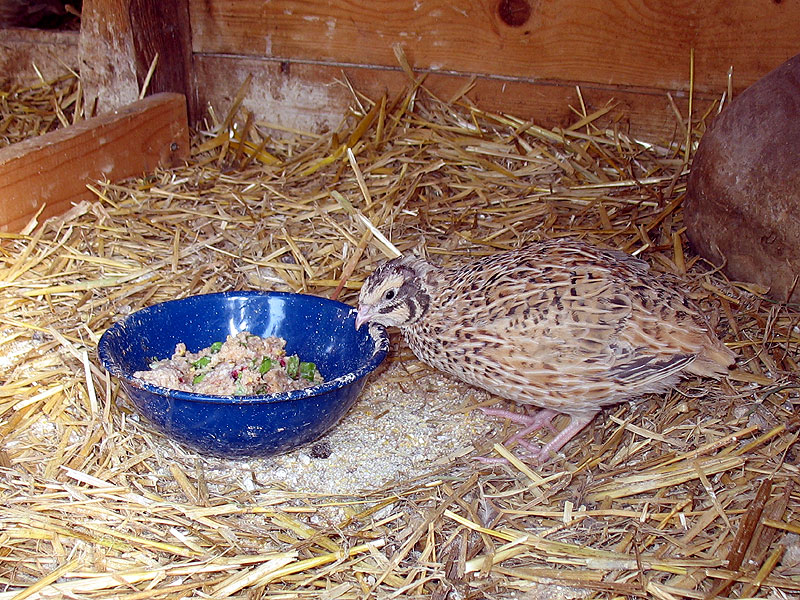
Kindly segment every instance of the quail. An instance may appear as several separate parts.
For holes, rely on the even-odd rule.
[[[356,328],[370,322],[398,327],[412,351],[422,362],[502,398],[543,409],[530,416],[498,410],[491,414],[510,416],[528,426],[515,437],[549,424],[558,412],[570,415],[570,423],[534,454],[533,461],[543,461],[558,451],[593,419],[601,408],[650,393],[663,393],[687,375],[721,378],[734,364],[736,355],[719,340],[696,305],[691,302],[677,278],[650,271],[648,263],[621,251],[603,249],[575,239],[551,239],[444,268],[408,255],[379,264],[364,283],[358,301]]]

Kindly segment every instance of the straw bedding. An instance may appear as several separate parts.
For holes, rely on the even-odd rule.
[[[510,116],[482,113],[462,98],[439,100],[415,81],[404,96],[371,101],[354,92],[352,111],[337,130],[322,134],[287,131],[252,119],[240,106],[246,85],[223,118],[210,111],[206,129],[197,133],[190,165],[119,183],[94,183],[95,200],[75,206],[68,214],[0,238],[0,375],[0,600],[31,598],[616,598],[800,597],[800,525],[798,521],[798,306],[770,303],[755,286],[732,282],[688,251],[683,234],[682,209],[688,160],[703,124],[676,121],[676,141],[652,145],[599,126],[613,107],[587,114],[578,94],[573,127],[549,131]],[[274,459],[231,461],[204,458],[165,440],[138,417],[95,357],[96,341],[114,319],[155,302],[193,294],[232,289],[296,290],[354,302],[359,285],[378,261],[404,251],[425,253],[440,261],[517,246],[526,240],[568,235],[634,253],[658,270],[678,273],[740,359],[738,370],[721,383],[689,379],[676,391],[608,409],[555,460],[538,468],[522,463],[501,442],[509,435],[504,424],[485,420],[473,407],[497,400],[423,367],[396,338],[391,360],[372,377],[356,407],[332,433],[314,444]],[[55,84],[47,90],[59,110],[70,104]],[[503,464],[480,464],[474,454],[508,457]],[[13,120],[6,94],[3,123]]]
[[[37,85],[29,87],[15,86],[0,90],[0,148],[69,125],[82,117],[81,96],[78,78],[69,73],[50,81],[42,81]]]

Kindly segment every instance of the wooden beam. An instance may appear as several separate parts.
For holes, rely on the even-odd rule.
[[[147,87],[147,93],[172,92],[181,93],[187,98],[190,122],[195,122],[198,115],[192,68],[191,34],[189,17],[188,0],[171,0],[167,2],[154,2],[150,0],[130,0],[129,12],[133,42],[137,79],[140,90],[144,85],[146,76],[153,60],[157,55],[157,66]]]
[[[115,110],[137,100],[139,96],[139,91],[130,21],[128,10],[130,0],[84,0],[82,5],[79,50],[80,72],[86,107],[90,115]]]
[[[187,100],[189,113],[192,119],[198,118],[192,67],[191,40],[188,0],[171,0],[167,2],[157,2],[150,0],[83,0],[80,46],[81,78],[88,106],[96,106],[96,113],[112,110],[136,100],[144,86],[147,74],[154,57],[158,55],[156,69],[147,86],[146,95],[163,92],[181,93]]]
[[[41,219],[64,212],[77,202],[95,197],[85,186],[92,181],[103,178],[116,180],[149,172],[159,166],[173,166],[189,156],[189,140],[184,97],[177,94],[163,93],[135,102],[112,113],[108,113],[47,134],[0,149],[0,231],[20,231],[42,207]]]

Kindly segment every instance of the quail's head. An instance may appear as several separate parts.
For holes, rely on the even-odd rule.
[[[387,326],[396,326],[401,328],[411,325],[420,319],[428,308],[430,296],[429,291],[429,275],[435,268],[425,261],[412,257],[401,257],[380,264],[365,282],[360,293],[356,321],[357,329],[369,321]]]

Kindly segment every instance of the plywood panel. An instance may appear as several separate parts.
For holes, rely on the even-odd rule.
[[[688,89],[690,48],[695,50],[695,90],[717,92],[726,89],[728,68],[733,66],[735,88],[741,89],[800,50],[800,2],[737,0],[672,0],[660,2],[649,0],[476,0],[468,2],[449,2],[445,0],[330,0],[326,2],[238,0],[189,0],[195,53],[261,56],[296,61],[396,67],[393,45],[401,45],[414,68],[482,74],[539,81],[561,81],[665,89]]]
[[[18,231],[44,205],[43,218],[66,211],[74,203],[93,196],[85,184],[100,177],[115,180],[152,171],[159,165],[168,166],[188,156],[189,146],[185,101],[182,95],[174,94],[159,94],[134,103],[115,112],[105,114],[53,132],[0,149],[0,231]]]
[[[347,78],[356,90],[376,100],[384,95],[391,98],[407,89],[410,80],[401,72],[350,66],[346,67],[299,64],[235,57],[202,56],[194,58],[198,79],[204,83],[198,87],[203,105],[213,105],[218,115],[225,115],[243,81],[251,74],[253,79],[243,105],[260,119],[301,130],[317,132],[335,127],[354,102],[348,88],[335,81]],[[476,78],[465,98],[485,110],[505,113],[532,120],[544,127],[566,126],[579,120],[570,106],[580,109],[580,101],[575,86]],[[666,93],[606,86],[581,85],[581,93],[588,113],[612,104],[615,108],[597,122],[652,141],[667,141],[683,134]],[[425,88],[447,101],[470,83],[471,77],[431,73],[425,80]],[[701,95],[694,98],[694,113],[701,116],[716,98]],[[688,97],[679,93],[673,96],[674,104],[682,115],[688,115]]]

